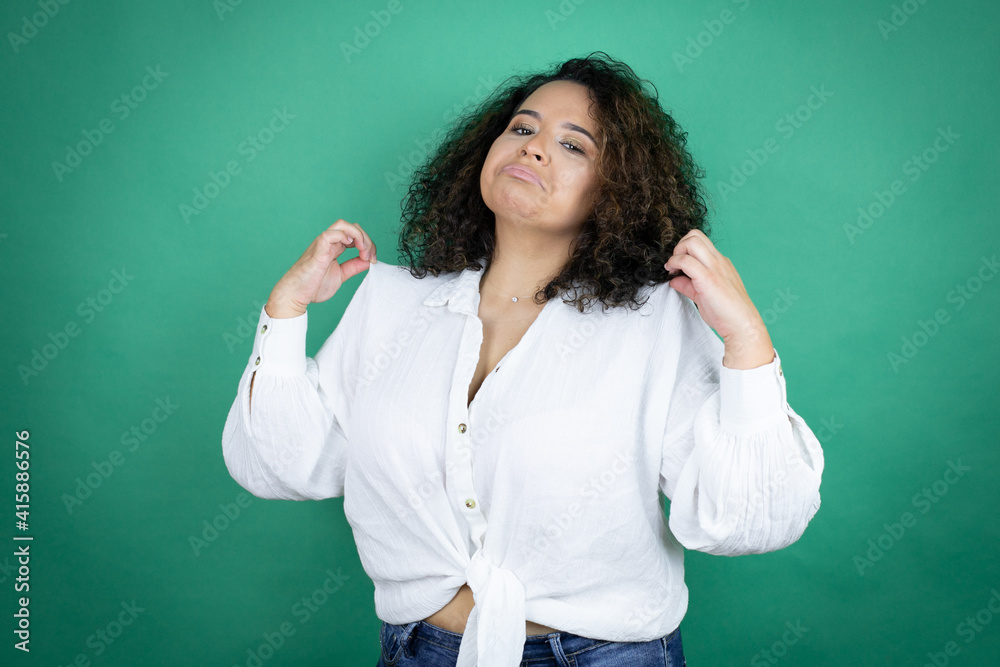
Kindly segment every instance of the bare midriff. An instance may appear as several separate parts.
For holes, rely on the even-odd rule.
[[[426,622],[437,627],[459,634],[464,634],[465,629],[469,615],[474,605],[474,600],[472,591],[468,584],[463,584],[452,600],[447,605],[424,620]],[[537,635],[559,632],[556,629],[530,621],[526,621],[526,635]]]

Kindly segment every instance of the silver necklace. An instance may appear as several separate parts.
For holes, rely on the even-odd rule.
[[[517,297],[519,296],[512,296],[510,297],[512,301],[516,303],[519,299],[530,299],[535,295],[533,294],[525,296]],[[485,284],[481,284],[481,288]],[[495,294],[497,291],[493,290]]]

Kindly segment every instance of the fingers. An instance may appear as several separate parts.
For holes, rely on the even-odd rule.
[[[665,265],[668,270],[679,268],[693,278],[701,278],[700,283],[709,280],[709,274],[715,274],[719,277],[730,282],[742,284],[732,262],[718,251],[705,234],[699,230],[692,230],[676,244],[673,257],[685,257],[697,259],[699,266],[689,270],[683,268],[691,265],[685,262]]]
[[[364,230],[359,226],[348,222],[341,219],[322,232],[316,241],[316,253],[328,263],[341,255],[347,247],[356,247],[359,251],[359,257],[366,262],[374,262],[376,249],[374,244]]]
[[[696,229],[691,229],[678,243],[678,245],[692,239],[699,239],[703,243],[713,250],[716,250],[715,246],[703,231]]]
[[[367,269],[375,260],[375,247],[370,238],[359,226],[340,219],[323,231],[319,235],[281,279],[272,291],[270,304],[283,312],[301,313],[309,303],[322,302],[330,298],[347,279]],[[338,258],[349,245],[359,249],[359,256],[339,263]]]
[[[688,279],[703,282],[709,273],[709,269],[696,257],[690,254],[681,253],[672,255],[664,265],[668,272],[682,271]],[[671,280],[678,280],[684,278],[681,276],[675,276]]]
[[[338,219],[327,231],[339,231],[351,241],[343,244],[345,247],[351,245],[358,248],[360,257],[369,262],[374,261],[376,249],[371,237],[358,224],[350,223],[342,219]]]
[[[344,282],[361,272],[367,269],[370,265],[369,261],[364,259],[359,256],[350,259],[339,265],[342,273],[342,278]]]
[[[675,248],[675,252],[664,266],[669,272],[682,271],[692,280],[685,280],[683,276],[675,276],[669,280],[670,285],[693,300],[694,289],[692,283],[696,281],[700,285],[699,290],[708,289],[711,284],[717,287],[727,287],[745,298],[749,299],[746,289],[732,261],[717,251],[708,239],[699,230],[693,230],[691,234],[685,236]]]
[[[700,230],[692,230],[679,241],[675,247],[674,252],[675,255],[682,255],[687,254],[695,257],[705,266],[709,268],[715,268],[719,266],[720,260],[724,259],[711,242]]]

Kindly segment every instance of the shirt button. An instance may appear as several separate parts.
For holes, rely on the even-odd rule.
[[[783,375],[782,368],[780,364],[779,365],[779,375]]]
[[[464,423],[460,423],[462,424],[459,424],[458,429],[460,433],[465,433],[467,429],[466,425]]]
[[[262,334],[266,332],[268,327],[265,323],[261,328],[261,332]]]
[[[258,356],[255,361],[255,365],[259,365],[260,363],[260,357]]]
[[[471,508],[469,509],[475,508],[476,504],[474,500],[475,499],[470,498],[466,499],[465,503],[466,507]]]

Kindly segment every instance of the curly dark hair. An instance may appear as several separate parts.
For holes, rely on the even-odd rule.
[[[505,131],[515,111],[534,90],[551,81],[568,80],[588,86],[602,145],[596,163],[598,191],[592,211],[570,249],[570,257],[558,275],[533,296],[537,305],[545,302],[566,289],[574,289],[574,297],[564,301],[582,312],[594,301],[602,302],[604,308],[644,304],[636,299],[642,286],[668,281],[665,265],[678,241],[693,228],[708,234],[707,209],[696,180],[706,175],[685,149],[687,135],[659,104],[655,85],[639,78],[629,66],[598,50],[583,58],[574,58],[541,73],[509,77],[485,100],[459,117],[426,163],[415,171],[403,204],[398,249],[415,278],[472,268],[492,261],[495,241],[495,216],[481,198],[480,173],[493,141]],[[644,89],[643,82],[652,86],[652,94]]]

